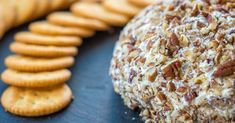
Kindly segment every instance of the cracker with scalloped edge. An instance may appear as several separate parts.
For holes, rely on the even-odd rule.
[[[40,58],[24,56],[16,55],[9,55],[5,60],[5,64],[9,69],[13,69],[18,71],[31,72],[35,72],[52,71],[62,69],[70,67],[74,64],[74,58],[71,56],[64,57],[52,58]]]
[[[54,113],[59,111],[69,105],[72,99],[72,92],[70,88],[65,84],[63,84],[58,86],[47,88],[25,88],[13,86],[8,87],[3,93],[1,99],[1,103],[5,110],[13,114],[21,116],[31,117],[42,116]]]
[[[1,76],[2,79],[6,84],[21,87],[42,87],[50,87],[55,86],[61,84],[65,82],[71,77],[71,73],[69,70],[65,69],[57,70],[53,71],[37,72],[27,72],[17,71],[12,69],[8,69],[4,71]]]
[[[143,8],[134,5],[130,3],[126,0],[104,0],[102,3],[103,6],[107,9],[113,12],[119,13],[125,15],[129,17],[132,17],[139,13],[142,9]]]
[[[100,20],[110,25],[115,26],[122,26],[126,24],[129,20],[129,18],[127,16],[112,12],[111,12],[103,7],[101,4],[92,2],[78,2],[74,4],[73,4],[71,8],[71,11],[76,15]]]
[[[89,37],[93,36],[95,32],[93,30],[87,29],[80,27],[68,27],[52,24],[46,21],[37,21],[39,22],[34,22],[29,25],[29,29],[31,32],[47,35],[55,35],[72,36]]]

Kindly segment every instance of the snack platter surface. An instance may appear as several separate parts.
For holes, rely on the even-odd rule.
[[[119,28],[112,33],[104,32],[98,32],[93,38],[85,39],[83,45],[79,49],[79,55],[75,58],[76,62],[74,66],[70,69],[73,74],[71,79],[67,83],[71,88],[73,92],[74,99],[68,107],[61,111],[52,115],[36,118],[29,118],[19,117],[5,112],[1,105],[0,110],[0,115],[1,123],[6,123],[10,121],[12,123],[29,123],[33,122],[54,123],[71,123],[75,122],[82,123],[126,123],[133,123],[131,122],[139,123],[143,122],[138,115],[140,111],[133,111],[124,106],[123,102],[120,96],[116,94],[113,90],[112,82],[108,74],[110,60],[112,56],[113,48],[115,43],[118,39],[119,33],[121,29]],[[26,30],[28,24],[26,24],[7,33],[4,37],[0,42],[0,65],[1,63],[0,69],[1,73],[6,68],[4,64],[4,58],[10,54],[9,48],[9,44],[13,41],[13,35],[17,32],[21,31]],[[7,86],[1,80],[0,85],[0,94],[4,91]]]

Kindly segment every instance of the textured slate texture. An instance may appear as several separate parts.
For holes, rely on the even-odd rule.
[[[119,33],[121,29],[116,29],[113,33],[104,32],[100,32],[96,34],[93,38],[85,39],[83,45],[79,49],[79,54],[76,58],[76,63],[71,69],[73,74],[72,78],[68,82],[69,86],[71,87],[75,98],[69,107],[55,114],[43,117],[35,118],[28,118],[18,117],[5,112],[3,108],[0,105],[0,123],[29,123],[33,122],[35,123],[39,122],[48,123],[109,123],[139,123],[144,122],[140,120],[138,115],[139,111],[133,111],[124,106],[123,102],[119,95],[114,93],[112,85],[111,80],[108,74],[110,60],[112,56],[113,48],[116,41],[118,39]],[[4,58],[10,54],[9,48],[9,44],[13,41],[13,35],[18,31],[26,30],[27,24],[22,26],[7,33],[0,43],[0,73],[5,69]],[[2,93],[7,86],[0,79],[0,93]]]

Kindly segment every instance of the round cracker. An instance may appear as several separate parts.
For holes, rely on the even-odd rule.
[[[126,16],[116,13],[111,12],[107,10],[100,4],[92,2],[78,2],[74,4],[73,4],[71,8],[71,11],[76,15],[77,15],[90,18],[97,19],[103,21],[108,24],[114,26],[122,26],[126,24],[129,20],[130,19]]]
[[[54,71],[42,72],[24,72],[18,71],[11,69],[7,69],[2,73],[1,77],[4,82],[9,85],[17,86],[22,87],[49,87],[64,83],[66,81],[71,77],[71,73],[69,70],[65,69],[58,70]]]
[[[71,27],[69,27],[61,26],[49,23],[45,21],[38,21],[40,22],[35,22],[30,24],[29,28],[31,32],[47,35],[55,35],[72,36],[89,37],[93,36],[95,32],[91,30],[83,28]]]
[[[123,14],[129,17],[132,17],[139,13],[142,9],[142,8],[136,6],[130,3],[126,0],[104,0],[103,3],[102,3],[105,8],[113,12],[114,12],[118,13]]]
[[[20,0],[20,2],[17,0],[10,0],[9,3],[15,6],[16,6],[16,20],[15,25],[17,26],[24,23],[24,22],[28,21],[32,19],[32,15],[34,14],[34,10],[35,10],[37,4],[36,0]]]
[[[76,36],[53,36],[37,34],[29,32],[18,32],[14,37],[15,41],[24,43],[40,45],[45,45],[62,46],[80,46],[82,43],[82,39]]]
[[[57,112],[62,109],[69,105],[72,99],[72,92],[70,88],[65,84],[54,87],[48,88],[26,88],[11,86],[6,89],[3,93],[1,98],[1,102],[5,110],[8,111],[13,114],[21,116],[33,117],[37,116],[41,116],[51,114]]]
[[[23,55],[31,56],[36,57],[56,57],[69,56],[73,56],[77,55],[78,51],[76,47],[72,47],[52,46],[46,46],[38,45],[28,44],[17,42],[13,42],[10,46],[10,50],[15,53]]]
[[[68,57],[50,58],[38,58],[25,56],[15,55],[10,55],[12,56],[8,56],[5,60],[5,63],[8,68],[13,69],[18,71],[33,72],[51,71],[56,70],[62,69],[70,67],[74,64],[74,58],[72,57]]]
[[[86,2],[99,2],[97,3],[104,1],[102,0],[81,0],[79,1]]]
[[[49,0],[50,8],[51,11],[57,10],[62,8],[66,5],[67,1],[68,0]]]
[[[127,1],[134,5],[142,7],[145,7],[149,5],[153,4],[157,2],[157,0],[129,0]]]
[[[33,19],[35,19],[44,15],[47,13],[50,6],[49,0],[36,0],[37,4],[37,6],[34,14],[33,15]]]
[[[63,9],[66,9],[70,7],[70,5],[79,0],[66,0],[66,3],[63,7]]]
[[[4,19],[3,16],[3,11],[4,11],[2,7],[1,6],[0,4],[0,40],[2,38],[4,34],[6,29],[4,28],[6,28],[5,25]]]
[[[5,27],[5,29],[6,31],[10,29],[10,28],[14,26],[16,17],[16,7],[13,5],[9,3],[7,2],[9,1],[0,1],[0,6],[1,10],[0,11],[3,13],[1,13],[2,15]]]
[[[64,26],[75,27],[80,27],[89,29],[94,30],[108,30],[111,28],[108,25],[101,21],[95,19],[91,19],[78,16],[76,16],[72,14],[69,12],[55,12],[51,14],[47,17],[47,20],[51,23],[58,25]]]
[[[4,23],[0,18],[0,40],[2,38],[5,32],[5,28]]]

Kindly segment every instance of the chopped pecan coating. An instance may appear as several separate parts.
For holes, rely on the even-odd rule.
[[[209,122],[232,122],[235,118],[235,94],[234,87],[235,73],[234,69],[235,51],[235,4],[234,0],[164,0],[161,4],[150,6],[127,25],[122,32],[119,40],[116,45],[114,52],[114,56],[111,63],[111,68],[110,72],[113,80],[115,90],[122,96],[126,105],[132,109],[137,107],[141,109],[141,115],[146,122],[156,123],[159,122]]]

